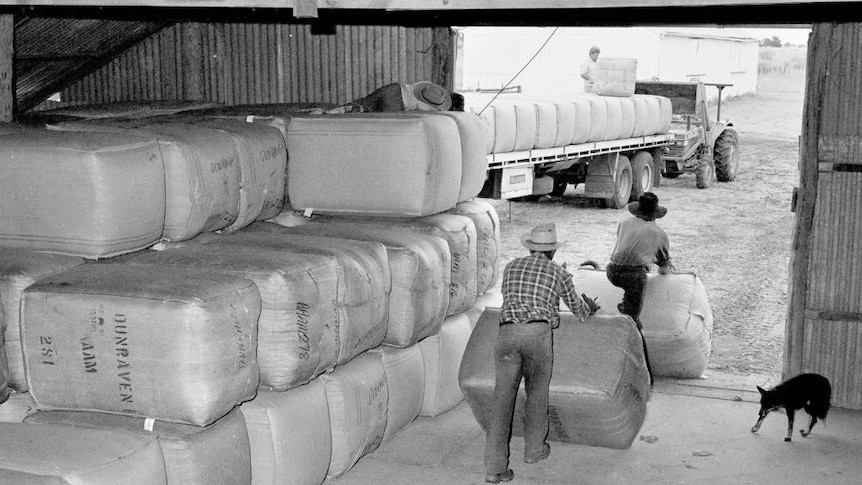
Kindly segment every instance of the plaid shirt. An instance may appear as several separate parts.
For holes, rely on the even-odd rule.
[[[518,258],[508,263],[503,272],[502,289],[503,303],[501,311],[501,321],[510,321],[514,323],[525,323],[531,320],[546,320],[556,329],[559,325],[559,303],[561,298],[568,308],[582,319],[590,314],[590,308],[577,293],[570,273],[538,252],[529,256]]]

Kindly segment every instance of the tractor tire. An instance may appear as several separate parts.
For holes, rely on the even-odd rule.
[[[614,188],[614,195],[606,199],[604,205],[608,208],[620,209],[627,206],[631,195],[633,179],[631,164],[627,156],[620,155],[616,168]]]
[[[678,169],[676,162],[667,161],[665,164],[665,169],[661,175],[665,178],[671,179],[675,179],[679,177],[683,172]]]
[[[632,190],[630,196],[630,201],[636,201],[642,195],[647,192],[651,191],[654,183],[654,168],[653,157],[649,152],[643,151],[637,151],[631,159],[632,174],[633,178]]]
[[[719,135],[715,142],[713,152],[716,177],[719,182],[729,182],[735,179],[738,168],[739,158],[737,133],[731,129],[727,129]]]
[[[700,161],[695,171],[696,179],[696,185],[698,189],[704,189],[709,188],[715,178],[715,169],[713,163],[706,161]]]
[[[552,191],[551,190],[550,195],[559,197],[564,195],[569,185],[565,177],[559,176],[554,178],[554,183]]]

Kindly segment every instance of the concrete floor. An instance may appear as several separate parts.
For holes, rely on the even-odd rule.
[[[516,473],[512,484],[783,484],[862,484],[862,412],[833,408],[824,427],[819,422],[810,437],[802,438],[797,431],[808,420],[804,410],[797,414],[796,429],[792,443],[783,442],[787,421],[784,414],[773,413],[766,420],[758,434],[749,432],[757,417],[759,394],[755,391],[715,386],[723,384],[659,379],[652,394],[644,424],[631,447],[624,450],[551,442],[552,452],[548,459],[533,465],[523,463],[523,439],[512,437],[510,468]],[[325,481],[326,485],[484,484],[483,461],[484,433],[475,420],[467,403],[463,402],[455,408],[435,418],[420,417],[397,436],[363,458],[342,477]]]

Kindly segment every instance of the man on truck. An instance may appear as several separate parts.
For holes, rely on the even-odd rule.
[[[584,78],[584,93],[594,93],[595,74],[597,69],[597,62],[600,52],[600,48],[597,46],[591,46],[589,53],[589,58],[580,65],[580,75],[583,80]]]

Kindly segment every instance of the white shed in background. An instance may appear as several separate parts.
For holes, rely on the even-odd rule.
[[[522,93],[551,95],[582,92],[583,82],[579,76],[579,65],[587,59],[590,47],[597,44],[601,49],[601,58],[637,58],[637,79],[656,79],[664,81],[688,81],[696,78],[707,83],[732,83],[723,93],[724,97],[757,92],[759,39],[744,29],[660,28],[551,28],[515,27],[459,27],[459,48],[455,73],[455,90],[467,91],[500,89],[510,83],[510,88],[519,88]],[[717,89],[707,89],[709,98],[717,96]]]

